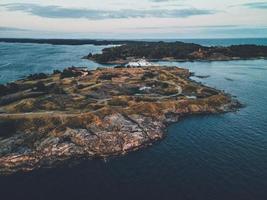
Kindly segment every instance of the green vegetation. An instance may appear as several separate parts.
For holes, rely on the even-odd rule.
[[[231,97],[222,92],[197,83],[189,79],[190,73],[186,68],[151,66],[149,67],[134,67],[106,68],[90,71],[80,68],[71,67],[63,71],[44,76],[37,74],[10,84],[0,85],[2,92],[0,96],[0,147],[0,172],[9,173],[21,170],[31,170],[46,164],[51,165],[58,161],[82,156],[86,157],[102,157],[125,154],[127,152],[141,148],[164,137],[164,129],[167,123],[179,120],[181,116],[205,113],[217,113],[231,111],[241,105],[233,101]],[[192,99],[185,95],[197,97]]]
[[[123,45],[109,48],[105,48],[101,54],[90,54],[85,58],[93,60],[99,63],[126,63],[134,59],[139,59],[144,58],[148,60],[193,60],[226,60],[243,59],[247,59],[263,57],[267,57],[267,46],[247,45],[235,45],[227,47],[209,47],[203,46],[196,44],[191,43],[175,42],[171,43],[163,42],[138,42],[134,43],[127,43]]]

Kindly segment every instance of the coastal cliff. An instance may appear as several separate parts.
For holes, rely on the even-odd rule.
[[[27,171],[43,166],[50,166],[60,161],[73,158],[86,157],[86,158],[105,157],[115,155],[121,155],[149,145],[165,136],[164,130],[169,123],[178,122],[182,117],[198,114],[212,114],[233,111],[241,105],[230,96],[221,91],[211,88],[191,80],[189,70],[176,67],[158,66],[136,67],[127,67],[119,66],[114,68],[101,68],[90,71],[86,69],[73,67],[66,69],[62,72],[56,70],[52,75],[40,74],[31,75],[24,79],[4,85],[0,85],[0,173],[10,173],[22,170]]]

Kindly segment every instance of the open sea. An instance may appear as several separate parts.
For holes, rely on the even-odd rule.
[[[225,91],[233,95],[246,106],[239,111],[234,113],[190,117],[172,125],[167,129],[168,135],[165,139],[147,148],[120,157],[116,157],[105,160],[86,160],[68,163],[52,168],[40,169],[26,173],[18,173],[8,176],[0,176],[0,199],[7,200],[11,199],[32,200],[75,199],[79,200],[112,199],[144,199],[207,200],[267,200],[267,60],[247,60],[243,61],[197,62],[163,62],[159,64],[178,66],[189,69],[197,75],[210,75],[203,79],[192,77],[192,79]],[[83,66],[92,69],[103,66],[80,58],[90,52],[100,52],[105,46],[82,45],[78,46],[57,46],[42,44],[18,44],[0,43],[0,84],[16,80],[32,73],[51,72],[55,69],[63,69],[69,66]],[[253,40],[230,40],[218,40],[192,41],[198,43],[208,43],[212,45],[252,43],[260,44]],[[261,39],[263,45],[267,45],[267,39]]]

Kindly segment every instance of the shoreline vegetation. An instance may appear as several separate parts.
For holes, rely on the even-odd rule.
[[[68,68],[63,71],[56,71],[52,74],[34,74],[20,80],[0,86],[0,127],[1,131],[0,140],[0,173],[7,174],[19,171],[27,171],[46,166],[52,166],[60,161],[78,157],[93,158],[104,158],[108,156],[122,155],[128,152],[140,149],[162,139],[166,134],[165,130],[168,124],[176,122],[187,116],[202,114],[215,114],[234,111],[241,107],[240,103],[224,92],[210,87],[205,86],[190,79],[191,73],[186,69],[164,66],[146,66],[132,67],[118,66],[114,68],[99,68],[95,70],[74,67]]]

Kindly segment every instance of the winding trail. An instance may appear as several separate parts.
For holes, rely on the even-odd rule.
[[[86,114],[84,113],[67,113],[56,111],[48,111],[44,112],[40,112],[24,113],[17,113],[5,114],[7,113],[0,114],[0,120],[2,120],[11,118],[16,118],[16,119],[28,117],[40,117],[44,116],[59,117],[75,117],[82,114]]]

